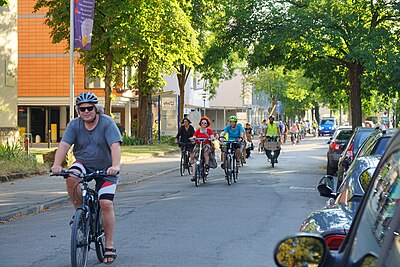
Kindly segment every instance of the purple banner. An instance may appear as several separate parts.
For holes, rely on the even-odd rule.
[[[91,41],[93,25],[94,18],[94,14],[95,0],[74,0],[74,48],[80,48],[84,50],[91,50]]]

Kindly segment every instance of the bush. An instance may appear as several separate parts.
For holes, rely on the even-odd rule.
[[[0,160],[10,160],[17,159],[23,157],[27,157],[24,150],[21,146],[21,145],[17,143],[11,144],[8,143],[0,144]]]
[[[122,136],[123,144],[121,145],[140,145],[144,144],[144,143],[143,139],[139,138],[140,137],[135,137],[124,135]]]
[[[19,173],[26,174],[45,170],[47,168],[45,164],[41,164],[37,162],[35,155],[27,155],[22,147],[18,144],[12,144],[7,143],[3,144],[0,144],[0,175],[5,175],[5,174],[18,172]]]
[[[175,138],[177,137],[173,136],[161,136],[161,140],[160,140],[162,144],[175,145]]]

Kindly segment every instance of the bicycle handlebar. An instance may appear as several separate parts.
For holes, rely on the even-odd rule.
[[[228,140],[225,142],[241,142],[245,139],[242,137],[238,137],[240,138],[236,138],[236,140],[232,141],[233,140]],[[226,140],[227,139],[223,136],[219,136],[221,137],[217,138],[221,141],[220,139],[222,139]]]
[[[88,174],[74,172],[72,171],[64,170],[60,173],[56,174],[53,173],[49,176],[61,176],[65,178],[63,179],[67,179],[70,175],[71,174],[83,180],[90,181],[95,178],[114,177],[115,177],[115,175],[111,175],[106,173],[105,171],[100,171],[100,170],[90,173],[86,173]]]
[[[212,140],[209,138],[199,138],[193,137],[193,140],[196,141],[201,141]]]

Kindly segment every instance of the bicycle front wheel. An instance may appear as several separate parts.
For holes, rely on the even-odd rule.
[[[233,159],[232,163],[233,169],[232,167],[233,180],[236,184],[237,181],[238,175],[238,167],[236,163],[236,159]]]
[[[181,156],[180,165],[180,172],[181,176],[183,176],[185,171],[185,156],[182,152]]]
[[[72,228],[71,237],[71,267],[82,267],[87,266],[88,255],[89,243],[89,221],[86,217],[86,211],[82,210],[83,209],[78,209],[75,214],[74,221]]]
[[[200,183],[201,172],[201,168],[200,165],[198,165],[196,166],[195,179],[195,183],[196,187],[198,187]]]
[[[231,185],[232,181],[232,158],[228,156],[226,162],[226,167],[225,165],[226,171],[226,176],[228,185]]]
[[[97,210],[95,225],[95,242],[96,254],[99,261],[102,262],[104,261],[105,243],[105,235],[103,223],[102,218],[102,212],[100,208],[100,206]]]

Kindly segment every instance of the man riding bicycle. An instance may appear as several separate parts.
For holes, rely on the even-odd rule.
[[[55,174],[61,173],[63,169],[61,165],[69,149],[73,145],[73,153],[76,159],[69,170],[78,174],[92,172],[99,170],[106,170],[107,174],[112,176],[102,179],[96,179],[96,189],[98,193],[100,205],[102,212],[105,235],[105,243],[104,263],[109,264],[113,263],[116,258],[116,251],[113,246],[113,238],[115,222],[115,217],[113,203],[120,166],[121,151],[119,146],[122,142],[122,138],[119,130],[113,119],[102,113],[102,108],[98,103],[96,95],[91,92],[85,92],[78,95],[76,99],[76,111],[80,116],[69,122],[56,152],[54,162],[51,171]],[[66,185],[69,197],[75,209],[78,209],[81,205],[81,190],[78,177],[71,175],[66,179]]]
[[[228,134],[228,140],[224,140],[227,141],[237,141],[241,142],[241,143],[240,147],[236,149],[236,152],[237,166],[241,166],[240,161],[242,157],[243,149],[244,132],[245,132],[243,128],[240,124],[237,123],[238,120],[236,116],[230,116],[229,119],[229,125],[225,127],[223,131],[220,135],[221,137],[225,137],[225,134]],[[221,141],[221,156],[223,160],[225,158],[226,148],[226,143]],[[225,168],[224,163],[222,163],[221,166],[223,169]]]
[[[278,139],[281,140],[281,132],[278,124],[275,120],[275,118],[272,114],[269,118],[269,122],[267,123],[267,127],[265,135],[266,139],[265,141],[267,142],[278,141]],[[280,153],[280,147],[278,151],[277,149],[276,162],[274,163],[277,163],[277,159]]]

